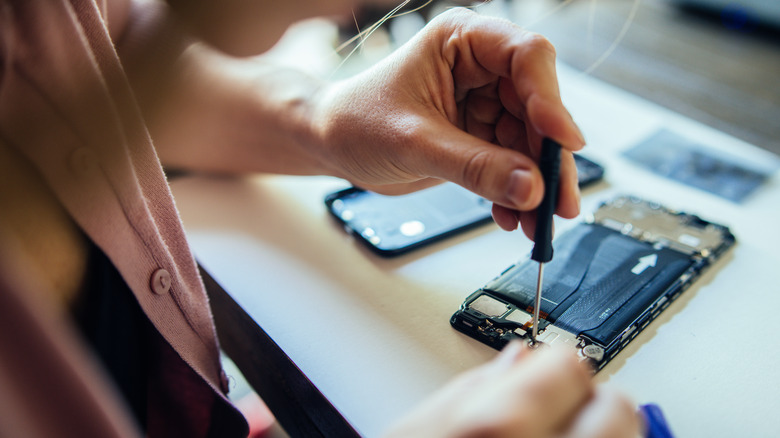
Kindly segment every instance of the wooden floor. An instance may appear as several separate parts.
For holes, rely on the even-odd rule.
[[[780,154],[780,31],[754,28],[740,31],[727,29],[719,18],[684,12],[665,0],[576,0],[567,2],[554,0],[515,0],[509,6],[515,21],[545,35],[555,44],[560,59],[580,70],[587,70],[597,64],[593,76],[760,147]],[[621,31],[625,33],[605,60],[598,61],[620,37]]]

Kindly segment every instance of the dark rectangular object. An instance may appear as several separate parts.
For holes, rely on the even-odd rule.
[[[765,183],[775,168],[769,165],[764,168],[747,163],[742,158],[707,148],[668,130],[660,130],[622,154],[634,163],[651,171],[656,174],[678,182],[713,194],[737,203],[744,201],[752,192]]]
[[[492,221],[491,210],[493,203],[453,183],[444,183],[437,186],[400,196],[387,196],[353,187],[327,195],[325,203],[331,215],[344,225],[345,229],[370,249],[381,256],[395,256]],[[575,154],[580,187],[594,183],[602,178],[604,170],[599,164]]]
[[[736,243],[734,237],[726,227],[705,221],[696,216],[670,211],[657,204],[629,197],[622,197],[599,207],[592,222],[579,224],[554,241],[555,257],[546,266],[546,279],[540,311],[540,333],[538,339],[543,343],[563,343],[577,350],[581,357],[601,369],[651,321],[725,251]],[[535,294],[537,263],[527,259],[508,269],[468,297],[450,320],[454,328],[497,349],[514,339],[529,341]]]

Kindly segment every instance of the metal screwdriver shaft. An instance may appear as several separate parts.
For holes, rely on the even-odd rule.
[[[561,146],[556,142],[546,137],[542,143],[542,149],[539,165],[544,183],[544,197],[537,210],[536,225],[534,235],[534,245],[530,259],[539,262],[539,267],[533,317],[531,340],[532,344],[536,344],[536,339],[538,332],[539,318],[543,284],[543,270],[544,264],[552,260],[553,254],[552,240],[553,216],[557,204],[560,167],[560,152]]]

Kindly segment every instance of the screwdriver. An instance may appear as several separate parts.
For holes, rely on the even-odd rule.
[[[544,138],[542,142],[542,148],[539,166],[544,182],[544,194],[543,199],[537,210],[536,224],[534,235],[534,246],[531,255],[531,259],[539,263],[531,336],[531,345],[535,345],[538,332],[539,317],[542,294],[544,264],[552,260],[553,254],[552,239],[553,215],[557,204],[560,167],[560,156],[561,146],[552,139]]]

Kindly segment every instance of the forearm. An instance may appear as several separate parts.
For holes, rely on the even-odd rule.
[[[259,58],[237,59],[226,56],[188,37],[167,9],[158,6],[152,15],[148,9],[136,9],[134,18],[120,41],[119,50],[161,160],[169,168],[217,172],[267,172],[301,174],[336,174],[321,153],[317,127],[312,120],[312,109],[323,83],[301,73],[277,67]]]
[[[176,80],[171,82],[165,101],[149,111],[149,126],[161,159],[166,166],[205,171],[230,172],[266,172],[296,174],[334,174],[335,170],[330,168],[323,152],[313,114],[319,91],[324,84],[299,72],[280,68],[260,60],[235,60],[216,53],[202,46],[195,45],[187,49],[179,59]]]

